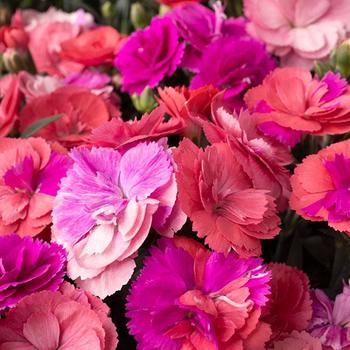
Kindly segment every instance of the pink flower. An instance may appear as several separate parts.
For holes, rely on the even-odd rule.
[[[37,69],[41,73],[46,73],[57,76],[65,76],[71,73],[79,71],[84,67],[79,64],[61,59],[60,55],[61,49],[61,43],[77,36],[82,31],[93,25],[93,17],[82,10],[77,11],[69,14],[51,7],[47,12],[42,13],[32,10],[21,10],[17,11],[12,21],[14,25],[24,29],[29,34],[29,49]]]
[[[243,257],[261,255],[261,246],[260,239],[266,239],[273,238],[279,231],[279,219],[276,213],[276,205],[268,190],[256,189],[251,177],[246,173],[229,145],[224,143],[217,143],[202,150],[186,138],[174,152],[174,158],[177,164],[176,177],[179,189],[179,197],[182,208],[192,221],[193,227],[199,237],[206,238],[206,243],[214,250],[226,253],[233,249]]]
[[[273,347],[268,349],[275,350],[322,350],[322,346],[320,340],[311,336],[310,334],[304,331],[302,332],[293,331],[292,333],[287,336],[282,340],[277,341],[273,343]]]
[[[1,98],[0,107],[0,136],[7,136],[13,127],[18,117],[19,109],[20,108],[21,96],[19,84],[19,75],[7,75],[0,80],[0,100]]]
[[[251,115],[248,111],[242,111],[239,115],[229,113],[223,105],[223,97],[226,92],[222,92],[215,97],[212,102],[212,122],[196,119],[203,127],[206,137],[211,144],[215,143],[228,141],[237,159],[245,171],[253,180],[255,188],[269,190],[271,195],[275,198],[279,210],[285,210],[288,205],[288,201],[291,189],[290,187],[289,172],[284,166],[290,164],[292,159],[288,149],[272,139],[263,135],[257,128],[257,119],[255,115]]]
[[[247,27],[248,32],[266,43],[271,52],[281,57],[283,66],[296,66],[308,68],[312,66],[314,60],[326,58],[340,41],[344,39],[346,35],[350,30],[349,20],[350,12],[350,2],[346,0],[289,0],[285,1],[265,0],[244,0],[245,14],[250,21]]]
[[[162,235],[170,236],[181,228],[186,218],[177,205],[177,189],[170,154],[158,143],[141,143],[123,153],[107,148],[75,148],[71,153],[74,164],[72,169],[62,181],[61,187],[56,199],[53,215],[53,230],[55,238],[68,249],[68,274],[79,286],[101,297],[112,294],[129,281],[135,267],[134,259],[138,249],[147,237],[152,225]]]
[[[307,275],[301,271],[293,267],[283,264],[271,263],[269,266],[272,272],[272,279],[270,283],[271,287],[271,295],[266,305],[263,310],[263,320],[271,325],[273,334],[272,339],[279,339],[283,334],[295,331],[303,331],[308,327],[312,314],[311,299],[309,283]]]
[[[44,140],[39,138],[19,139],[2,138],[0,141],[0,235],[4,235],[15,233],[21,236],[35,236],[45,229],[51,222],[51,211],[54,198],[57,192],[60,180],[65,174],[70,165],[70,160],[65,156],[51,151],[50,146]]]
[[[105,350],[115,350],[118,343],[116,329],[108,315],[109,311],[108,307],[100,300],[89,293],[79,289],[75,289],[72,285],[65,283],[58,292],[45,291],[33,294],[25,298],[0,321],[0,339],[1,349],[30,349],[45,350],[54,349]]]
[[[318,221],[327,221],[329,226],[350,235],[350,177],[349,173],[350,165],[350,139],[342,142],[336,143],[322,150],[316,154],[310,155],[304,159],[302,163],[297,166],[291,179],[292,190],[293,189],[290,201],[290,207],[307,220]]]

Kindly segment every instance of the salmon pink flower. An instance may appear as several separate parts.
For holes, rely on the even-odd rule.
[[[101,26],[85,32],[74,38],[68,40],[61,43],[61,57],[67,60],[73,61],[84,65],[85,66],[94,66],[108,63],[111,64],[122,46],[127,39],[111,26]]]
[[[66,253],[62,247],[54,243],[50,245],[48,243],[33,239],[29,237],[21,238],[16,235],[8,235],[10,236],[0,237],[0,258],[2,268],[0,272],[0,310],[9,307],[13,307],[24,297],[35,292],[43,290],[49,290],[56,291],[63,281],[66,258]]]
[[[245,101],[251,111],[258,114],[259,127],[265,134],[273,136],[283,143],[293,146],[298,142],[303,133],[316,135],[339,134],[350,131],[350,89],[347,84],[346,80],[342,79],[339,74],[328,72],[320,81],[317,77],[313,78],[309,71],[296,68],[277,68],[264,80],[263,84],[248,91],[245,97]]]
[[[207,139],[211,144],[215,143],[228,141],[237,159],[245,171],[253,180],[255,188],[269,190],[271,195],[275,198],[279,210],[284,210],[288,207],[288,202],[291,189],[290,187],[289,172],[284,166],[289,164],[292,160],[291,156],[287,148],[269,137],[264,136],[257,128],[257,123],[256,116],[242,110],[239,115],[227,111],[223,104],[222,98],[225,93],[223,92],[214,97],[212,104],[212,121],[196,119],[203,127]],[[256,177],[254,174],[260,174]]]
[[[123,153],[110,148],[76,148],[69,153],[74,161],[74,165],[62,182],[55,204],[53,214],[53,231],[56,240],[64,245],[69,252],[68,261],[68,274],[79,286],[101,297],[112,294],[129,281],[135,267],[134,259],[138,249],[146,239],[152,226],[160,233],[167,236],[172,236],[174,232],[181,228],[186,218],[176,203],[177,189],[170,153],[159,143],[141,143]]]
[[[307,0],[303,1],[295,0],[280,1],[270,0],[244,0],[244,12],[250,21],[247,27],[247,31],[252,35],[266,43],[270,51],[276,55],[281,57],[282,64],[286,66],[295,66],[304,67],[309,69],[312,67],[314,60],[326,58],[341,40],[345,38],[346,34],[350,31],[350,27],[348,19],[350,15],[350,2],[346,0]]]
[[[303,331],[308,327],[312,314],[311,300],[309,280],[306,274],[296,268],[284,264],[272,263],[268,265],[272,272],[272,278],[270,283],[271,287],[271,295],[262,312],[264,321],[270,324],[273,332],[272,339],[279,339],[285,334],[294,331]]]
[[[12,129],[14,125],[18,118],[19,111],[21,100],[21,93],[20,89],[19,76],[11,74],[0,79],[0,136],[7,136]]]
[[[293,331],[292,333],[287,336],[282,340],[277,341],[273,343],[273,346],[268,349],[275,350],[322,350],[322,346],[321,341],[317,338],[312,337],[310,334],[304,331],[302,332]]]
[[[145,87],[155,88],[165,76],[170,76],[174,73],[182,58],[184,50],[184,43],[180,43],[176,27],[170,19],[166,17],[155,17],[149,26],[142,30],[138,30],[131,35],[123,46],[116,58],[115,63],[116,67],[120,70],[123,79],[122,88],[125,92],[132,93],[141,94]]]
[[[109,309],[103,302],[89,293],[79,289],[77,289],[65,282],[57,292],[49,291],[38,292],[26,297],[13,309],[8,312],[5,318],[0,320],[0,344],[3,349],[36,349],[41,350],[58,349],[101,350],[115,350],[118,342],[115,326],[109,316]]]
[[[298,214],[308,220],[317,221],[327,221],[329,226],[350,235],[350,208],[349,204],[350,196],[350,178],[349,174],[350,168],[350,139],[342,142],[336,143],[322,150],[316,154],[306,157],[301,164],[298,165],[291,179],[292,189],[293,189],[290,204],[292,209],[296,210]]]
[[[64,176],[71,163],[68,157],[51,151],[50,147],[44,140],[39,138],[19,139],[2,138],[0,141],[0,236],[15,233],[21,236],[34,236],[40,233],[47,226],[51,223],[51,211],[54,198],[57,192],[60,180]]]
[[[311,335],[321,340],[324,349],[335,350],[346,350],[350,348],[350,335],[349,330],[350,314],[349,310],[350,296],[350,288],[348,285],[344,285],[342,293],[336,296],[334,301],[330,300],[328,296],[322,291],[317,289],[318,290],[313,291],[313,305],[312,303],[313,312],[312,319],[309,328]]]
[[[262,259],[240,259],[233,251],[227,255],[206,250],[202,245],[190,239],[176,236],[173,240],[163,239],[158,242],[158,247],[154,246],[150,250],[150,256],[145,259],[144,267],[136,281],[132,285],[127,305],[127,315],[130,319],[128,327],[138,342],[138,349],[142,350],[151,349],[168,350],[172,349],[215,350],[233,349],[238,350],[250,349],[263,350],[270,335],[270,327],[260,320],[261,307],[266,303],[269,292],[268,282],[271,274],[262,263]]]
[[[279,219],[276,213],[276,205],[273,198],[268,190],[255,188],[253,179],[245,171],[232,150],[229,144],[223,143],[217,143],[202,150],[186,138],[174,152],[174,158],[177,165],[176,176],[179,189],[179,197],[182,208],[192,221],[193,227],[199,237],[205,237],[208,245],[214,250],[226,253],[233,249],[241,256],[252,256],[261,254],[261,246],[260,239],[270,239],[279,233]]]
[[[62,114],[62,117],[56,121],[49,124],[35,133],[35,136],[40,136],[51,142],[57,141],[68,148],[84,143],[84,138],[94,129],[110,119],[110,114],[107,105],[102,97],[98,96],[86,89],[73,86],[65,86],[57,89],[52,93],[34,98],[22,110],[20,116],[20,131],[23,131],[36,122],[43,118],[55,115]]]

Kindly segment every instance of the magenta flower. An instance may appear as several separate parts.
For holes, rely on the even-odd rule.
[[[240,259],[232,252],[226,255],[206,250],[202,245],[190,239],[176,236],[173,240],[165,239],[159,241],[158,247],[152,247],[150,251],[151,256],[145,259],[143,270],[132,286],[127,305],[127,315],[130,319],[128,327],[138,342],[138,350],[154,349],[163,350],[192,349],[194,350],[247,349],[248,344],[255,344],[254,350],[262,350],[271,333],[269,326],[259,320],[261,307],[266,303],[269,292],[268,283],[272,275],[261,263],[261,259]]]
[[[63,281],[66,258],[66,252],[62,247],[55,243],[51,244],[38,240],[34,240],[30,237],[22,238],[16,235],[10,235],[8,236],[0,237],[0,310],[14,306],[24,297],[32,293],[45,290],[56,291]]]
[[[101,297],[111,294],[120,289],[130,278],[135,267],[134,258],[138,249],[146,238],[152,225],[160,233],[171,236],[185,222],[185,217],[176,204],[177,190],[170,153],[160,143],[153,142],[149,143],[141,143],[129,149],[124,153],[108,148],[77,148],[72,150],[70,155],[74,161],[73,167],[62,181],[53,210],[53,230],[55,239],[64,244],[69,252],[68,261],[68,274],[81,287]]]
[[[344,285],[343,292],[336,297],[334,301],[330,300],[324,292],[318,289],[313,292],[313,315],[309,327],[311,335],[321,340],[322,345],[325,349],[336,350],[348,349],[350,346],[350,334],[349,330],[350,316],[350,289],[349,285]]]
[[[116,67],[120,70],[123,78],[123,84],[122,89],[127,92],[141,94],[146,86],[153,88],[166,76],[171,76],[175,71],[181,60],[184,50],[184,43],[180,43],[176,27],[170,19],[166,17],[155,17],[147,28],[134,32],[126,42],[117,56],[115,62]]]
[[[210,44],[206,49],[200,64],[198,74],[191,80],[191,88],[198,88],[205,85],[211,84],[220,89],[227,89],[225,95],[225,101],[230,108],[238,111],[244,106],[243,97],[246,91],[250,88],[261,83],[267,74],[276,66],[276,62],[266,51],[264,45],[253,39],[245,38],[223,37]]]
[[[243,18],[232,19],[226,19],[223,6],[219,3],[213,5],[215,12],[200,4],[196,3],[184,3],[184,5],[176,7],[168,13],[168,17],[172,19],[176,26],[180,35],[187,43],[182,61],[181,66],[197,72],[204,51],[211,42],[224,36],[237,37],[246,36],[245,26],[246,22]]]

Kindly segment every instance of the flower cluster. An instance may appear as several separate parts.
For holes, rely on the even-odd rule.
[[[350,0],[251,0],[220,2],[165,0],[125,5],[105,0],[94,13],[89,6],[67,13],[67,1],[58,10],[42,0],[40,10],[0,6],[0,349],[171,350],[349,350],[350,252]]]

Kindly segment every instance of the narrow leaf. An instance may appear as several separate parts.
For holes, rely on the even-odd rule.
[[[51,116],[44,118],[43,118],[34,123],[30,126],[21,134],[21,138],[28,138],[30,137],[42,128],[53,122],[54,122],[62,118],[63,114],[58,114],[56,115]]]

